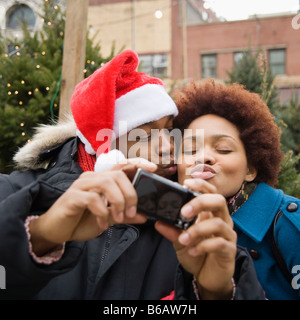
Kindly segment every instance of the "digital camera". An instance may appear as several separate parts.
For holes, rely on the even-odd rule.
[[[200,194],[188,188],[177,183],[162,177],[156,174],[145,171],[139,168],[132,182],[136,190],[138,197],[137,211],[146,214],[148,218],[155,220],[160,220],[177,227],[178,228],[186,230],[194,221],[194,219],[188,220],[181,216],[180,212],[183,205]]]

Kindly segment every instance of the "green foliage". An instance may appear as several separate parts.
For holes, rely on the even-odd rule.
[[[65,12],[57,5],[55,0],[44,1],[43,13],[41,17],[44,23],[41,31],[30,32],[25,24],[21,25],[23,34],[22,39],[13,39],[0,37],[0,133],[1,137],[0,144],[0,172],[4,173],[12,171],[12,158],[17,149],[30,139],[36,126],[41,123],[47,124],[54,120],[58,117],[59,103],[59,92],[62,68],[65,21]],[[94,45],[93,41],[87,35],[85,77],[89,76],[104,63],[111,60],[115,53],[114,45],[108,58],[101,57],[99,44]],[[8,46],[14,50],[7,54]]]
[[[233,69],[228,72],[229,78],[229,83],[239,83],[244,85],[246,89],[252,92],[258,93],[262,99],[268,106],[272,114],[275,116],[276,122],[282,131],[281,140],[281,148],[284,153],[284,157],[281,163],[281,169],[278,181],[277,188],[281,189],[286,193],[294,196],[300,198],[300,129],[299,125],[300,121],[300,106],[298,102],[298,97],[293,97],[287,105],[280,105],[277,91],[273,84],[274,78],[270,70],[267,69],[266,62],[261,50],[254,54],[249,48]]]
[[[281,189],[287,194],[292,195],[298,198],[300,198],[300,171],[296,169],[300,163],[300,154],[296,155],[297,156],[294,155],[292,150],[288,150],[285,154],[283,159],[281,163],[281,174],[279,175],[279,179],[277,187]]]
[[[262,50],[258,50],[257,52],[252,52],[251,47],[248,50],[244,52],[241,58],[237,63],[233,69],[227,72],[229,77],[229,83],[239,83],[244,85],[246,89],[252,92],[259,94],[261,97],[269,107],[271,110],[277,102],[277,94],[275,89],[273,85],[274,76],[272,75],[271,71],[267,69],[265,56]]]
[[[288,104],[283,105],[279,108],[274,111],[276,118],[281,119],[283,123],[282,127],[283,127],[281,140],[283,145],[284,151],[293,150],[294,154],[296,155],[300,154],[300,125],[299,127],[300,119],[300,105],[298,102],[298,98],[296,94],[295,96],[290,99]]]

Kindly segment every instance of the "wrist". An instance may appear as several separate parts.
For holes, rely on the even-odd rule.
[[[41,216],[30,216],[26,219],[25,223],[25,227],[27,234],[29,242],[30,248],[31,253],[36,257],[40,257],[54,250],[59,246],[63,246],[62,245],[61,243],[55,243],[45,238],[45,232],[43,232],[42,225],[42,221]]]
[[[195,277],[194,276],[193,283],[194,293],[195,293],[197,300],[233,300],[235,296],[236,287],[235,282],[233,278],[222,288],[219,288],[219,289],[215,291],[211,291],[204,288],[200,285]]]

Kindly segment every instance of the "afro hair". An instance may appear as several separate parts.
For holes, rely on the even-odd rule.
[[[255,167],[258,172],[255,182],[264,182],[272,186],[277,182],[278,178],[282,153],[280,149],[280,128],[275,124],[274,119],[267,106],[257,94],[249,92],[242,86],[238,84],[226,85],[218,83],[211,79],[199,82],[191,81],[184,89],[175,91],[175,101],[179,109],[179,113],[174,122],[174,127],[183,130],[188,127],[191,122],[197,118],[207,114],[213,114],[224,118],[234,124],[238,130],[246,151],[248,163]]]

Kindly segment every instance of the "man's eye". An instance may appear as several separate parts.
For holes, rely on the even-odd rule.
[[[217,152],[223,154],[228,154],[232,152],[232,150],[226,149],[217,149]]]

